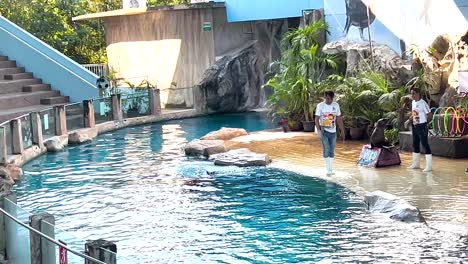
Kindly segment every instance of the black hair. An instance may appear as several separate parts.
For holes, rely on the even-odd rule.
[[[333,99],[335,95],[336,94],[332,91],[327,91],[323,94],[326,96],[324,97],[329,96]]]
[[[414,92],[420,95],[421,95],[421,89],[417,88],[412,88],[411,87],[410,92]]]

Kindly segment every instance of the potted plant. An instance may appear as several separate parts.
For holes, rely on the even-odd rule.
[[[285,110],[288,114],[288,128],[293,131],[305,128],[304,130],[311,132],[315,130],[314,111],[317,104],[318,85],[327,67],[336,67],[336,63],[334,57],[324,54],[319,47],[318,38],[322,32],[326,30],[326,24],[322,21],[318,21],[312,25],[291,31],[286,34],[282,41],[283,52],[280,64],[280,72],[270,79],[266,85],[273,89],[273,95],[269,98],[268,103],[272,112],[276,112]]]
[[[345,127],[348,127],[350,132],[350,136],[352,140],[358,140],[362,139],[365,131],[365,129],[359,119],[359,118],[352,116],[348,117],[345,117]]]
[[[337,64],[334,57],[327,55],[321,52],[319,45],[315,44],[308,49],[303,49],[298,63],[299,67],[299,77],[292,89],[295,96],[294,100],[296,103],[296,110],[298,111],[302,110],[302,115],[303,117],[302,122],[304,127],[304,131],[309,132],[314,132],[315,128],[315,123],[313,118],[315,109],[320,100],[323,86],[320,82],[328,66],[336,70]]]

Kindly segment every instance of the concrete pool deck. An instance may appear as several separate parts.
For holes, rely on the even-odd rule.
[[[384,191],[401,197],[420,209],[430,226],[440,229],[464,232],[468,231],[468,175],[464,172],[468,165],[468,159],[458,160],[434,157],[432,173],[424,173],[420,170],[409,170],[405,168],[411,164],[411,153],[400,153],[403,165],[385,168],[364,168],[356,165],[362,147],[366,142],[352,141],[338,142],[335,157],[334,167],[336,175],[329,177],[325,176],[324,164],[320,142],[317,134],[296,132],[284,133],[280,129],[255,133],[228,141],[226,145],[231,149],[245,147],[255,152],[269,154],[273,160],[272,167],[285,169],[306,175],[322,178],[336,183],[348,188],[360,195],[377,190]],[[422,167],[425,159],[422,159]]]

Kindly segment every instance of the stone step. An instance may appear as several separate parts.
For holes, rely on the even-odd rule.
[[[29,79],[33,79],[33,74],[29,72],[24,72],[26,73],[21,73],[9,74],[5,75],[4,78],[6,80],[18,80]]]
[[[7,60],[9,61],[0,61],[0,68],[13,68],[17,66],[16,63],[16,61],[11,61]]]
[[[45,91],[49,91],[51,90],[51,86],[48,84],[35,84],[31,85],[27,85],[23,87],[23,92],[32,92]]]
[[[50,97],[41,99],[40,102],[41,104],[46,105],[64,104],[69,102],[69,96],[53,96],[55,97]]]
[[[40,79],[27,79],[23,80],[17,80],[5,81],[7,80],[0,81],[0,95],[4,94],[13,93],[18,93],[23,92],[23,88],[24,86],[38,84],[42,84],[42,80]]]
[[[0,61],[8,61],[8,56],[4,56],[0,55]]]
[[[20,92],[22,93],[18,93],[0,94],[0,109],[11,109],[29,106],[32,105],[37,105],[41,104],[41,100],[45,98],[55,97],[60,96],[60,93],[56,91],[42,91],[38,92],[26,93]]]
[[[50,108],[50,106],[42,105],[31,105],[31,106],[9,109],[0,111],[0,123],[20,116],[31,112],[38,112]]]
[[[4,68],[0,69],[0,80],[5,78],[4,77],[4,76],[9,74],[24,73],[25,71],[25,69],[21,67],[15,67],[11,68]]]

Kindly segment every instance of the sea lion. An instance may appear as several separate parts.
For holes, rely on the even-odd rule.
[[[384,132],[386,128],[388,119],[381,119],[377,121],[375,128],[370,138],[371,149],[372,148],[376,147],[378,148],[382,148],[386,146],[388,146],[388,142],[386,140]]]

